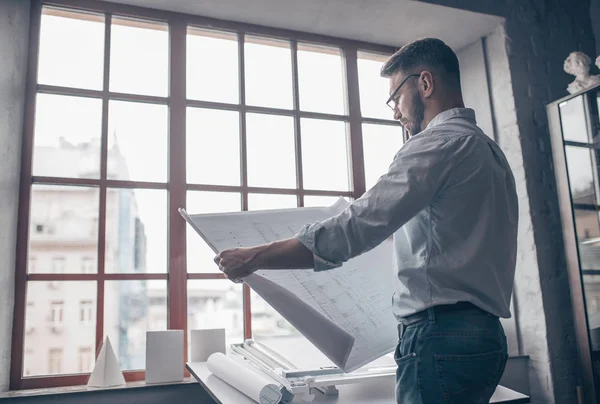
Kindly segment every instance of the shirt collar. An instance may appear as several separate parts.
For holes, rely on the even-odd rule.
[[[446,110],[440,113],[431,120],[425,129],[430,129],[453,118],[460,118],[470,120],[476,123],[476,119],[474,110],[470,108],[454,108]]]

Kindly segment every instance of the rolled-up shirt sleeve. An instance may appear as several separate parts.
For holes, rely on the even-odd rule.
[[[376,247],[429,204],[448,179],[453,164],[460,160],[460,142],[455,138],[429,133],[410,138],[396,155],[387,173],[382,176],[375,185],[362,196],[337,215],[323,221],[304,226],[296,235],[297,239],[314,254],[314,271],[321,271],[339,267],[346,261]]]

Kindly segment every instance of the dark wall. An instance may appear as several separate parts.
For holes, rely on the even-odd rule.
[[[593,30],[596,41],[596,52],[594,56],[600,55],[600,0],[590,0],[590,13],[592,25]]]

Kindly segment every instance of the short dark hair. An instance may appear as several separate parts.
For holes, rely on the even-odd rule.
[[[405,45],[395,52],[381,68],[381,77],[389,77],[394,73],[398,71],[407,72],[418,66],[425,66],[437,71],[444,70],[440,73],[446,73],[451,80],[460,88],[460,74],[458,57],[450,47],[441,40],[436,38],[425,38],[416,40]]]

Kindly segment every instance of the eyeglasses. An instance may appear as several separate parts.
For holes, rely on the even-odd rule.
[[[419,74],[411,74],[406,77],[393,92],[386,102],[386,105],[393,111],[395,111],[396,105],[397,100],[395,98],[400,89],[404,84],[410,77],[415,77],[420,76],[420,72]]]

